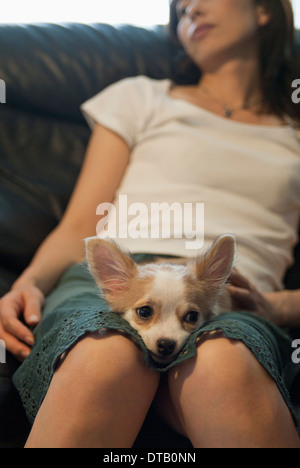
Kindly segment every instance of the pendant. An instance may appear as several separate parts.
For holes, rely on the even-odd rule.
[[[225,117],[230,118],[232,117],[233,113],[233,112],[232,108],[228,107],[226,107],[224,111],[224,113]]]

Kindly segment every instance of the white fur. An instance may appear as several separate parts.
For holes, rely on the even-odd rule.
[[[182,274],[178,268],[173,268],[169,271],[163,270],[158,270],[151,288],[150,296],[157,299],[155,300],[161,301],[163,305],[167,306],[170,310],[166,310],[166,312],[174,312],[174,308],[181,302],[185,292],[185,287],[184,283],[182,279]]]

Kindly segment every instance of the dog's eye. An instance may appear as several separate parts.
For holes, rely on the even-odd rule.
[[[139,308],[138,309],[137,307],[136,312],[138,316],[139,317],[145,320],[146,320],[152,317],[153,315],[153,311],[151,307],[149,306],[144,306]]]
[[[184,322],[189,323],[195,323],[197,322],[199,317],[199,313],[196,311],[191,311],[187,313],[187,314],[184,318]]]

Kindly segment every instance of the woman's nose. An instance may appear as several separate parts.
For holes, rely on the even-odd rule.
[[[198,0],[194,0],[193,2],[192,0],[186,10],[188,16],[189,16],[192,18],[199,16],[203,14],[202,9],[200,3],[202,3]]]

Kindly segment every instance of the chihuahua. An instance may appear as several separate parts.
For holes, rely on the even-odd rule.
[[[231,305],[230,297],[226,287],[226,283],[233,269],[236,249],[235,237],[231,235],[224,235],[217,239],[207,253],[197,255],[194,259],[181,258],[172,260],[156,257],[152,263],[135,263],[131,257],[120,250],[115,243],[97,238],[86,239],[87,262],[92,275],[113,312],[121,314],[139,334],[143,340],[153,359],[159,364],[166,364],[171,362],[181,350],[190,334],[202,326],[205,322],[222,313],[230,311]]]

